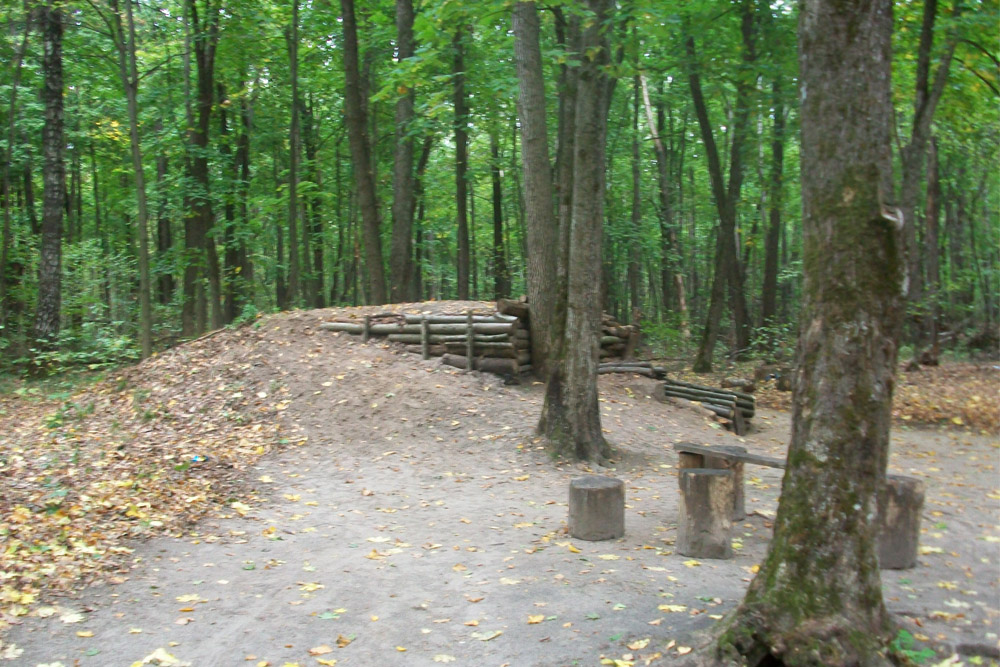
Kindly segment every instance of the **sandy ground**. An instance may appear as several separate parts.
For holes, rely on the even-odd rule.
[[[674,553],[677,506],[675,441],[745,445],[754,452],[782,454],[790,428],[787,413],[760,411],[750,434],[740,439],[695,411],[656,401],[654,381],[635,376],[604,376],[600,379],[602,418],[609,440],[621,450],[620,464],[602,470],[551,460],[532,435],[543,395],[539,384],[507,385],[495,376],[457,371],[383,343],[317,329],[328,310],[270,318],[252,334],[258,340],[219,377],[288,404],[281,414],[288,439],[305,442],[266,459],[250,473],[250,495],[229,514],[207,519],[182,539],[160,538],[137,545],[131,569],[118,585],[101,584],[60,602],[60,615],[25,619],[7,638],[24,652],[3,664],[109,666],[188,664],[198,667],[250,665],[599,665],[604,658],[668,665],[686,652],[712,623],[738,603],[766,549],[780,485],[780,470],[747,468],[747,520],[734,527],[735,557],[727,561],[695,560]],[[883,571],[885,598],[902,626],[916,637],[914,648],[985,657],[984,665],[1000,653],[1000,483],[997,439],[960,432],[910,429],[893,433],[892,471],[921,477],[927,485],[920,558],[912,571]],[[565,535],[569,481],[588,471],[620,477],[627,486],[626,536],[613,542],[583,542]],[[75,609],[85,617],[78,623],[61,623],[60,616]]]

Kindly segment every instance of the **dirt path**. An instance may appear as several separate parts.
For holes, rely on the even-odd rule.
[[[538,385],[506,386],[495,376],[459,372],[382,344],[319,331],[316,311],[267,320],[243,372],[246,389],[283,402],[283,431],[294,441],[304,434],[306,443],[264,460],[251,474],[255,493],[229,517],[206,520],[183,539],[158,538],[138,546],[130,573],[119,584],[93,586],[78,599],[66,599],[50,618],[25,618],[7,638],[24,653],[4,664],[129,666],[161,650],[194,667],[250,665],[597,665],[603,657],[668,665],[739,600],[765,550],[781,481],[778,470],[748,469],[748,519],[734,531],[740,547],[731,561],[695,561],[673,553],[677,502],[674,442],[744,443],[754,451],[780,453],[787,439],[788,415],[762,411],[751,434],[740,440],[696,413],[651,399],[655,383],[640,377],[601,377],[603,424],[623,453],[620,466],[598,471],[627,481],[627,535],[621,540],[591,544],[564,535],[568,483],[586,468],[551,461],[531,437],[542,395]],[[1000,626],[1000,484],[996,440],[957,432],[913,430],[894,433],[892,470],[925,478],[928,487],[920,563],[911,571],[882,573],[888,606],[917,638],[915,647],[996,656]],[[65,623],[71,611],[83,612],[82,622]]]

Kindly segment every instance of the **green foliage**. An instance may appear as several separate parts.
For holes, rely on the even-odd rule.
[[[913,635],[904,629],[900,629],[895,637],[890,643],[890,648],[895,654],[904,658],[916,664],[924,664],[936,657],[935,652],[929,648],[925,647],[919,648]]]
[[[691,341],[684,336],[679,318],[674,315],[664,321],[642,320],[640,324],[644,345],[648,348],[650,356],[654,358],[682,357],[687,355]]]
[[[133,338],[116,332],[114,327],[103,327],[91,321],[76,330],[63,330],[53,345],[34,345],[29,347],[25,355],[16,359],[12,363],[15,368],[34,376],[59,375],[70,371],[82,369],[93,370],[103,369],[138,360],[139,353]]]

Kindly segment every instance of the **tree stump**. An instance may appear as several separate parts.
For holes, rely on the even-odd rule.
[[[572,480],[570,484],[569,499],[569,532],[572,537],[583,540],[596,541],[620,538],[624,535],[624,503],[625,495],[624,482],[607,476],[589,475]]]
[[[916,565],[920,527],[920,520],[924,499],[924,484],[919,480],[907,477],[889,476],[879,493],[878,506],[878,542],[880,565],[882,569],[910,569]]]
[[[745,515],[744,463],[741,461],[686,452],[680,452],[678,469],[705,468],[727,470],[731,470],[733,474],[733,503],[731,519],[736,522],[745,519]],[[716,449],[735,454],[746,454],[746,448],[738,445],[717,446]]]
[[[731,534],[734,485],[734,475],[731,470],[700,468],[688,468],[680,470],[679,482],[680,494],[677,546],[677,552],[685,556],[720,559],[732,558]]]

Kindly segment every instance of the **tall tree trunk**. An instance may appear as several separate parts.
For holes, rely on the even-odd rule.
[[[883,601],[875,537],[876,497],[885,478],[894,376],[904,305],[901,287],[905,269],[898,209],[888,208],[884,196],[892,187],[890,137],[892,4],[887,0],[855,0],[847,4],[805,0],[799,22],[800,42],[804,272],[802,330],[798,346],[791,443],[773,536],[766,559],[737,611],[724,623],[713,664],[854,665],[889,665],[884,651],[894,631]]]
[[[737,207],[743,180],[743,164],[742,155],[749,126],[749,107],[753,86],[750,72],[743,72],[738,80],[732,133],[728,184],[724,183],[723,172],[702,90],[693,37],[689,35],[684,42],[689,63],[688,79],[705,149],[712,189],[720,221],[716,262],[708,318],[694,365],[695,372],[707,372],[711,370],[723,305],[718,301],[726,291],[715,284],[720,280],[729,287],[730,306],[733,316],[737,350],[745,350],[749,345],[749,313],[744,292],[744,278],[737,243]],[[749,70],[756,57],[755,45],[753,3],[747,0],[741,3],[741,27],[744,68]]]
[[[1,192],[3,211],[2,234],[0,238],[0,334],[5,333],[9,309],[8,298],[8,268],[9,254],[12,240],[11,201],[11,173],[17,114],[17,94],[20,81],[24,56],[27,50],[30,32],[29,12],[26,7],[24,31],[21,42],[15,53],[12,73],[10,99],[8,105],[8,125],[6,149],[2,165],[2,192]]]
[[[769,214],[765,243],[765,261],[762,291],[762,322],[764,326],[775,326],[777,316],[777,281],[782,208],[784,203],[783,182],[783,166],[785,133],[784,104],[782,89],[782,81],[779,75],[772,83],[773,134],[771,144],[771,156],[772,160],[769,184]]]
[[[424,292],[423,285],[424,234],[423,223],[425,216],[424,177],[433,145],[434,133],[427,133],[424,139],[418,159],[413,185],[415,210],[413,214],[415,227],[414,234],[415,241],[414,256],[412,267],[413,298],[417,301],[422,300]]]
[[[414,140],[410,133],[414,115],[415,91],[408,87],[400,96],[396,103],[395,114],[395,152],[393,177],[392,232],[390,254],[390,295],[393,302],[417,300],[412,283],[414,190],[413,174]],[[396,21],[398,61],[402,62],[414,55],[414,40],[413,33],[414,13],[412,0],[396,0]]]
[[[629,294],[629,307],[634,314],[639,308],[640,268],[641,200],[640,140],[639,135],[640,78],[637,73],[633,78],[633,102],[631,156],[632,197],[631,202],[631,227],[628,245],[628,260],[627,275]]]
[[[383,304],[388,300],[383,270],[379,215],[366,121],[366,110],[362,103],[360,74],[358,56],[357,28],[354,10],[354,0],[341,0],[344,37],[343,56],[345,71],[345,113],[357,191],[362,220],[362,232],[364,239],[366,266],[368,276],[369,298],[374,304]]]
[[[907,254],[908,300],[920,310],[924,297],[924,281],[922,260],[918,238],[916,213],[931,127],[937,105],[944,91],[957,40],[950,36],[932,80],[931,69],[934,28],[937,16],[937,0],[926,0],[923,5],[922,26],[918,48],[913,117],[910,135],[907,142],[900,151],[901,180],[899,206],[902,211],[905,225],[904,229]],[[923,338],[922,326],[923,320],[919,317],[914,321],[917,327],[915,339],[919,346]]]
[[[614,83],[606,74],[610,61],[610,16],[614,9],[613,0],[588,0],[587,7],[597,17],[580,30],[580,52],[589,56],[582,58],[576,76],[576,100],[574,116],[573,186],[567,264],[568,273],[567,288],[563,295],[565,318],[562,342],[548,379],[539,431],[548,438],[550,451],[583,460],[603,460],[611,452],[601,430],[597,385],[597,374],[602,304],[599,280],[594,279],[595,267],[600,267],[604,210],[605,146],[609,102]]]
[[[111,0],[111,6],[115,40],[118,53],[119,76],[125,91],[128,111],[130,144],[138,214],[138,253],[140,314],[139,329],[141,358],[148,358],[152,353],[152,317],[150,285],[148,210],[139,126],[137,98],[138,88],[138,75],[136,59],[136,37],[132,4],[131,0],[125,0],[127,33],[123,28],[118,0]]]
[[[62,56],[63,18],[60,1],[48,0],[37,9],[43,45],[42,73],[44,78],[41,96],[44,106],[44,122],[42,137],[44,162],[43,167],[43,210],[41,230],[41,253],[39,267],[38,293],[33,331],[33,337],[44,345],[53,345],[60,329],[62,255],[61,250],[65,192],[65,179],[63,117],[63,69]]]
[[[236,195],[239,175],[237,162],[233,158],[227,108],[225,87],[220,83],[217,87],[217,96],[220,102],[218,114],[219,118],[219,152],[226,172],[228,172],[229,180],[225,186],[223,240],[223,319],[228,324],[233,322],[239,315],[238,291],[239,271],[239,264],[236,222]]]
[[[923,326],[925,333],[929,334],[931,347],[926,361],[936,364],[939,356],[938,329],[938,319],[939,311],[938,296],[940,285],[940,260],[939,223],[941,204],[941,190],[936,137],[930,136],[927,175],[926,212],[926,231],[923,245],[926,250],[926,279],[925,290],[928,303],[925,321]]]
[[[548,134],[546,116],[546,98],[543,74],[537,9],[535,2],[517,2],[513,11],[513,25],[515,37],[515,60],[519,87],[518,110],[520,121],[524,183],[524,196],[528,303],[531,310],[531,344],[532,364],[538,377],[545,377],[547,362],[554,350],[557,340],[555,326],[558,244],[558,228],[553,209],[553,191],[552,172],[548,149]]]
[[[291,87],[289,143],[290,143],[288,197],[289,260],[288,281],[289,305],[294,306],[302,302],[300,280],[300,258],[298,224],[299,199],[297,192],[299,176],[300,146],[301,142],[300,127],[300,107],[298,87],[298,0],[293,0],[291,24],[286,33],[287,46],[289,55]]]
[[[453,39],[454,60],[453,65],[454,127],[455,155],[455,190],[457,233],[457,283],[459,300],[469,300],[470,266],[470,248],[468,215],[467,211],[468,201],[468,124],[465,88],[464,35],[468,29],[461,25],[455,32]]]
[[[323,285],[325,281],[322,209],[322,174],[318,157],[318,148],[316,135],[318,128],[316,127],[312,93],[310,93],[308,104],[302,109],[303,119],[303,139],[308,177],[313,185],[312,194],[308,199],[309,212],[308,221],[308,232],[306,236],[307,260],[311,254],[312,262],[309,279],[307,283],[308,301],[314,308],[322,308],[325,304]]]
[[[189,153],[186,159],[187,173],[195,188],[185,196],[189,210],[185,222],[185,246],[188,255],[184,279],[185,300],[182,311],[182,331],[184,335],[198,334],[204,325],[196,313],[204,310],[201,305],[205,300],[198,282],[206,277],[209,284],[209,307],[212,328],[222,327],[221,294],[221,279],[215,241],[211,234],[214,217],[209,190],[210,181],[208,160],[210,119],[214,97],[214,78],[215,56],[219,33],[218,27],[219,11],[210,0],[205,0],[203,16],[198,11],[198,0],[187,0],[187,14],[194,34],[190,45],[195,57],[197,114],[188,108],[188,139]]]
[[[490,135],[490,142],[491,162],[490,167],[492,191],[493,237],[492,259],[494,280],[494,299],[509,297],[511,288],[509,270],[507,264],[504,240],[504,222],[502,196],[502,190],[499,143],[499,138],[495,129]]]

